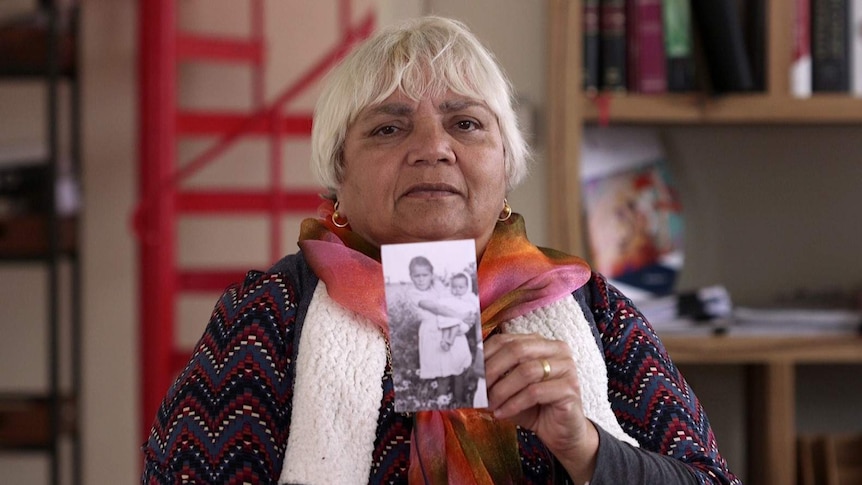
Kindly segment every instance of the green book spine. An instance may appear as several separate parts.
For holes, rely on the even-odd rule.
[[[667,87],[669,91],[676,92],[691,91],[695,89],[695,76],[691,13],[689,0],[662,0],[662,15],[664,31],[664,40],[667,68]]]

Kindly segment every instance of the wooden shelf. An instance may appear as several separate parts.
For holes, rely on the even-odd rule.
[[[0,261],[29,260],[48,259],[51,255],[51,246],[49,238],[50,223],[47,216],[34,214],[10,217],[0,217]],[[77,224],[74,218],[67,217],[59,219],[57,228],[59,232],[57,254],[71,256],[76,254]]]
[[[53,60],[56,64],[56,73],[61,76],[71,77],[75,75],[76,40],[75,35],[76,30],[71,23],[77,21],[75,10],[70,11],[69,18],[61,25],[58,17],[56,52],[51,52],[53,37],[49,27],[51,12],[46,10],[40,10],[32,15],[0,26],[0,50],[3,54],[0,64],[0,77],[19,77],[40,78],[50,75],[51,69],[52,55],[56,56]]]
[[[631,95],[623,94],[592,96],[581,96],[578,109],[583,115],[583,121],[587,123],[598,123],[602,117],[602,107],[608,111],[603,116],[613,123],[658,124],[835,124],[862,123],[862,98],[853,98],[846,95],[820,94],[808,99],[801,99],[757,93],[710,97],[703,94],[691,94],[647,95]]]
[[[731,336],[686,336],[661,337],[674,363],[703,364],[768,364],[789,362],[795,364],[815,363],[819,364],[862,363],[862,336],[857,335],[821,336],[775,336],[765,337]]]
[[[52,433],[52,401],[50,396],[45,395],[1,394],[0,399],[0,450],[50,450],[54,443],[54,433]],[[68,435],[76,432],[74,420],[74,399],[70,397],[60,398],[58,420],[59,434]]]

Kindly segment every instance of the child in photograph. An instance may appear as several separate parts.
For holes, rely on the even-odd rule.
[[[441,295],[435,282],[434,269],[430,261],[425,256],[416,256],[409,262],[409,272],[411,281],[413,285],[407,292],[408,298],[417,311],[420,319],[418,343],[419,341],[419,377],[426,380],[444,377],[444,371],[441,364],[440,331],[437,327],[437,315],[421,305],[420,301],[436,301]]]

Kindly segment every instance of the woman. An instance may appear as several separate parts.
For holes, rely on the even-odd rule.
[[[380,33],[355,50],[332,72],[316,107],[311,157],[331,200],[321,219],[303,221],[299,253],[286,257],[266,273],[254,272],[225,292],[192,359],[169,392],[159,412],[146,448],[145,482],[386,483],[612,483],[736,483],[719,453],[705,414],[647,323],[626,298],[578,258],[534,247],[526,240],[522,218],[512,213],[504,198],[526,175],[527,148],[515,120],[508,83],[492,57],[461,24],[445,19],[423,18]],[[475,239],[489,404],[488,410],[427,411],[408,415],[394,412],[379,245],[386,243]]]

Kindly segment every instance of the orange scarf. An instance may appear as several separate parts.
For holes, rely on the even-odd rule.
[[[422,411],[415,414],[413,427],[409,481],[414,484],[474,483],[479,484],[519,483],[522,474],[515,426],[507,421],[496,421],[486,409],[458,409],[443,411]],[[583,285],[590,278],[590,268],[582,259],[532,245],[527,239],[523,220],[519,214],[512,214],[508,221],[498,223],[479,263],[478,277],[483,336],[487,337],[499,324],[560,299]],[[388,338],[388,329],[383,278],[379,249],[348,229],[335,227],[331,222],[332,202],[326,202],[320,208],[321,219],[307,219],[302,222],[299,245],[315,274],[326,284],[329,295],[341,305],[373,321]]]

